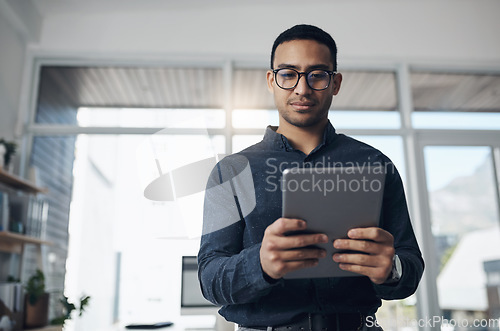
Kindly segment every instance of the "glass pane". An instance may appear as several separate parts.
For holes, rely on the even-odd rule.
[[[47,193],[42,196],[49,204],[46,227],[46,240],[55,244],[43,246],[43,254],[49,257],[49,268],[44,270],[47,282],[45,287],[58,291],[63,291],[65,266],[67,251],[67,228],[70,209],[74,170],[75,146],[76,136],[72,135],[65,136],[34,136],[29,163],[33,173],[37,186],[47,188]],[[31,255],[24,255],[23,272],[23,279],[32,275],[36,268],[36,250],[31,250],[29,246],[26,246],[25,252]],[[55,293],[51,297],[52,308],[58,304],[58,298]]]
[[[174,201],[153,201],[145,198],[146,186],[163,176],[172,174],[171,171],[213,155],[212,151],[224,153],[224,136],[206,137],[199,135],[81,135],[77,138],[74,171],[74,182],[71,207],[69,254],[67,262],[66,293],[76,299],[83,293],[92,294],[91,309],[80,318],[74,321],[75,331],[104,330],[110,329],[114,316],[124,323],[179,319],[181,262],[181,255],[196,255],[199,247],[199,238],[189,239],[197,233],[201,234],[202,210],[203,200],[196,199],[204,192]],[[174,190],[183,183],[174,178]],[[185,215],[199,215],[199,219],[188,219]],[[114,276],[119,274],[119,293],[115,292],[118,281]],[[189,210],[182,204],[188,201]]]
[[[474,113],[470,112],[466,113],[446,112],[413,112],[412,117],[413,127],[420,129],[459,129],[496,130],[500,130],[500,113]]]
[[[83,107],[78,109],[78,113],[77,118],[79,126],[88,127],[94,126],[113,127],[124,127],[185,128],[223,128],[225,125],[225,111],[221,109],[164,109],[142,108],[91,108]]]
[[[342,111],[334,110],[329,112],[329,118],[333,125],[338,129],[356,129],[365,128],[388,129],[398,129],[401,125],[399,112],[379,111]]]
[[[233,77],[233,104],[235,109],[271,109],[275,108],[274,100],[272,95],[268,90],[266,77],[267,69],[235,69]]]
[[[232,116],[233,127],[238,128],[260,128],[265,129],[269,125],[277,126],[279,123],[279,116],[277,110],[269,110],[247,109],[239,109],[233,111]]]
[[[500,107],[500,75],[496,74],[469,74],[447,73],[415,72],[411,74],[411,86],[415,111],[461,111],[500,112]]]
[[[264,133],[261,135],[237,135],[233,136],[232,142],[233,146],[233,153],[239,152],[240,151],[244,149],[261,141],[262,141]]]
[[[427,262],[429,267],[435,266],[439,274],[437,280],[439,302],[444,318],[466,325],[472,326],[475,321],[482,321],[488,318],[493,298],[487,289],[487,277],[486,264],[500,260],[500,232],[498,210],[498,203],[492,157],[490,147],[484,146],[465,147],[459,146],[426,146],[424,152],[432,230],[436,248],[436,260]],[[470,327],[462,329],[478,329]]]
[[[353,136],[353,138],[357,139],[378,149],[388,157],[390,158],[393,163],[396,167],[402,178],[403,182],[405,182],[406,172],[402,138],[398,136]]]
[[[218,68],[130,67],[105,66],[97,67],[44,66],[41,70],[36,123],[67,124],[76,116],[76,112],[79,107],[141,108],[196,109],[223,109],[224,101],[222,74],[222,69]]]
[[[396,85],[395,74],[391,72],[359,71],[341,71],[343,77],[340,91],[338,95],[334,97],[331,109],[350,110],[397,110],[398,103]]]
[[[376,317],[379,324],[384,330],[398,331],[417,331],[422,329],[418,326],[419,321],[417,317],[416,300],[416,295],[414,295],[402,300],[394,300],[388,301],[382,300],[382,306],[377,310]]]

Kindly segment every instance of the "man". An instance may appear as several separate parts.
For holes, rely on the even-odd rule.
[[[319,28],[308,25],[297,25],[283,32],[275,41],[271,55],[271,69],[267,73],[268,90],[273,94],[279,114],[279,127],[268,127],[261,142],[221,161],[214,170],[207,186],[204,211],[204,229],[198,259],[200,280],[204,296],[212,302],[222,306],[220,314],[244,328],[286,330],[362,330],[376,324],[373,316],[383,299],[398,299],[407,297],[416,290],[423,271],[424,265],[411,225],[402,184],[399,174],[388,158],[376,149],[346,136],[336,133],[327,116],[333,98],[340,90],[342,75],[337,73],[336,46],[331,36]],[[380,227],[352,229],[347,238],[334,241],[334,248],[355,252],[326,256],[323,250],[310,247],[315,244],[328,242],[327,235],[321,234],[286,235],[292,231],[307,229],[307,220],[281,218],[282,193],[279,187],[282,170],[293,167],[335,166],[354,163],[359,164],[382,164],[387,168]],[[282,279],[290,271],[315,266],[321,258],[333,259],[343,269],[358,273],[361,277],[298,279]],[[246,168],[251,170],[251,180],[240,179]],[[226,189],[211,190],[218,186]]]

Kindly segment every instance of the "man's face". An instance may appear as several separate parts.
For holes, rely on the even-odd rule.
[[[342,78],[341,74],[336,74],[327,89],[319,91],[313,90],[307,85],[305,76],[302,75],[297,85],[294,89],[286,90],[279,87],[274,80],[274,73],[268,70],[267,75],[268,90],[273,93],[275,102],[279,112],[280,118],[280,126],[287,123],[299,127],[310,127],[320,123],[326,120],[333,96],[337,94],[339,90]],[[333,71],[333,65],[329,48],[325,45],[312,40],[293,40],[281,44],[276,48],[274,62],[274,69],[291,68],[301,72],[307,72],[313,69],[319,69]]]

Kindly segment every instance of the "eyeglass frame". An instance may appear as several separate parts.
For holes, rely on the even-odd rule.
[[[321,69],[313,69],[309,71],[305,72],[299,72],[298,70],[291,68],[281,68],[277,69],[273,69],[272,71],[274,74],[274,79],[276,83],[276,85],[282,89],[287,90],[291,90],[295,88],[298,84],[300,80],[301,76],[305,76],[305,78],[307,86],[313,90],[317,91],[321,91],[325,90],[329,87],[331,82],[333,78],[337,73],[336,71],[333,71]],[[328,73],[329,77],[328,85],[324,88],[320,89],[313,88],[309,83],[308,79],[308,75],[314,71],[322,71]],[[296,82],[292,87],[286,88],[283,87],[278,84],[277,79],[277,73],[281,70],[290,70],[295,71],[298,75],[297,81]]]

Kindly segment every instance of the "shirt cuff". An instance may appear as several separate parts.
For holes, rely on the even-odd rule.
[[[247,257],[245,260],[245,273],[248,283],[251,283],[252,287],[257,291],[260,291],[272,288],[281,282],[283,280],[276,280],[266,275],[262,269],[260,259],[260,249],[261,245],[258,244],[248,249],[246,253]]]

